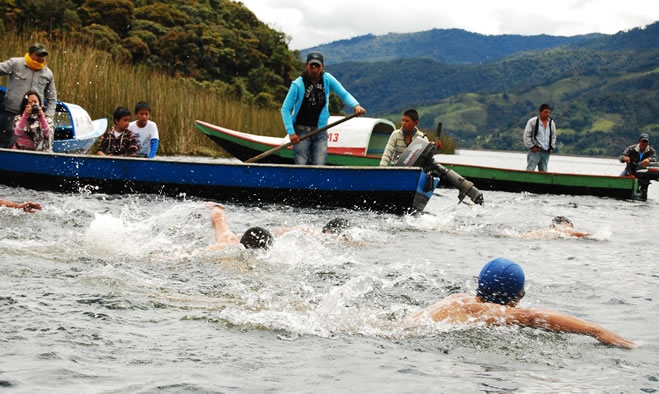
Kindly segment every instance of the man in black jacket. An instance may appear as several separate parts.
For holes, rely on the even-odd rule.
[[[639,164],[645,169],[652,162],[657,162],[656,152],[649,144],[649,135],[646,133],[641,133],[637,144],[631,145],[627,147],[619,158],[620,162],[628,164],[627,165],[621,176],[634,175]]]

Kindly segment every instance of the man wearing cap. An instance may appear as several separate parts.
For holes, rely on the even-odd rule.
[[[551,117],[551,107],[547,104],[542,104],[539,108],[538,116],[530,118],[526,125],[523,135],[523,144],[530,150],[527,154],[527,171],[533,171],[537,167],[539,172],[546,172],[548,167],[548,161],[556,143],[556,127],[555,123]]]
[[[428,318],[435,322],[443,322],[451,324],[484,324],[492,326],[507,325],[516,325],[542,329],[555,332],[589,335],[606,344],[629,348],[637,347],[636,344],[618,335],[595,324],[552,310],[518,308],[517,305],[524,296],[525,275],[521,267],[510,260],[503,258],[497,258],[486,264],[479,273],[477,293],[475,296],[464,294],[454,294],[433,305],[414,314],[410,323],[415,323],[421,319]]]
[[[631,145],[626,148],[621,156],[619,156],[619,161],[622,163],[626,163],[626,167],[620,176],[634,175],[637,169],[638,165],[640,165],[645,168],[652,162],[657,162],[656,152],[649,144],[649,135],[646,133],[641,133],[637,144]]]
[[[304,164],[322,165],[326,164],[328,141],[328,134],[326,130],[300,142],[300,138],[316,129],[326,126],[329,118],[329,99],[331,91],[337,93],[343,102],[354,109],[355,114],[360,115],[367,112],[348,91],[330,74],[324,71],[324,59],[322,54],[318,52],[312,52],[308,54],[303,74],[293,81],[281,109],[282,119],[288,135],[294,147],[295,164]]]
[[[44,113],[51,118],[54,116],[57,96],[53,73],[46,64],[46,59],[48,52],[43,44],[34,43],[24,57],[15,57],[0,63],[0,76],[8,75],[7,90],[3,108],[0,108],[0,148],[10,148],[14,145],[15,139],[13,132],[14,116],[20,112],[20,106],[26,92],[33,90],[39,94],[44,102]]]

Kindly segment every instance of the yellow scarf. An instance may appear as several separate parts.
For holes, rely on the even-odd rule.
[[[27,66],[33,70],[38,71],[42,69],[46,66],[46,62],[40,63],[36,61],[33,60],[29,55],[29,53],[26,53],[24,58]]]

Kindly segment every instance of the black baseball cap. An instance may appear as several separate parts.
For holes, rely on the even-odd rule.
[[[641,133],[639,137],[639,141],[645,141],[649,142],[649,135],[646,133]]]
[[[324,59],[322,54],[318,52],[311,52],[307,55],[307,59],[306,63],[309,64],[317,64],[321,66],[325,65],[324,64]]]
[[[43,44],[39,43],[35,43],[30,46],[29,51],[30,54],[35,53],[42,56],[47,56],[48,52],[46,48]]]

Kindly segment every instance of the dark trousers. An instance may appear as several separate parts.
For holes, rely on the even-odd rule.
[[[13,129],[14,125],[15,114],[11,112],[7,111],[2,111],[0,114],[0,148],[11,148],[14,146],[16,139]]]

